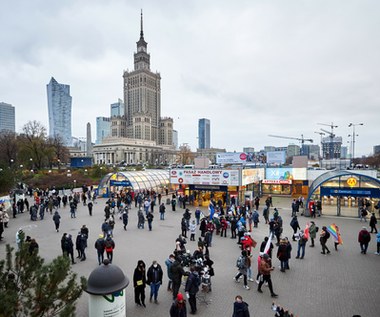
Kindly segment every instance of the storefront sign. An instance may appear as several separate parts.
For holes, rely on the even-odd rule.
[[[270,180],[307,180],[307,172],[306,168],[267,168],[266,171],[266,175],[265,179]]]
[[[110,186],[117,186],[132,187],[132,186],[129,180],[124,180],[120,181],[114,180],[110,180]]]
[[[355,188],[355,189],[347,187],[335,188],[337,187],[321,187],[320,190],[320,195],[323,196],[347,196],[360,197],[364,197],[379,198],[380,196],[380,189],[378,188]]]
[[[246,185],[250,184],[257,183],[261,180],[265,179],[264,178],[265,173],[264,168],[258,168],[256,169],[244,169],[241,171],[242,177],[242,185]]]
[[[227,192],[227,186],[223,186],[203,185],[190,185],[189,188],[190,190],[194,190],[211,191],[218,191]]]
[[[264,184],[282,184],[280,185],[292,184],[292,180],[270,180],[266,179],[261,182]]]
[[[171,184],[208,185],[236,186],[239,186],[239,170],[228,170],[206,169],[172,169],[170,172],[170,182]]]
[[[351,177],[347,179],[347,182],[348,186],[353,187],[357,184],[357,179],[353,177]]]

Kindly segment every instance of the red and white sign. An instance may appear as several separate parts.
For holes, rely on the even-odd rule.
[[[222,169],[224,170],[212,169],[176,169],[170,171],[170,184],[177,184],[200,185],[208,185],[231,186],[239,186],[239,170],[230,170]]]
[[[279,184],[281,185],[292,184],[292,180],[263,180],[262,183],[265,184]]]

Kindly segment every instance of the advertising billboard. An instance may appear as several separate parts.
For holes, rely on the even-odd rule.
[[[286,160],[286,152],[284,151],[275,151],[271,152],[267,152],[266,154],[267,156],[267,163],[270,164],[284,164]]]
[[[306,180],[307,178],[307,172],[306,168],[294,168],[290,167],[288,168],[267,168],[266,170],[266,174],[265,179],[268,180]]]
[[[170,183],[173,184],[203,185],[211,185],[234,186],[239,186],[239,171],[237,170],[206,169],[172,169],[170,172]]]
[[[254,162],[254,153],[236,152],[222,152],[220,153],[216,153],[216,163],[219,164],[242,164],[250,162]]]
[[[240,185],[246,185],[259,182],[260,180],[264,180],[265,176],[265,173],[264,168],[258,168],[256,169],[244,169],[241,171],[242,177],[242,184]]]

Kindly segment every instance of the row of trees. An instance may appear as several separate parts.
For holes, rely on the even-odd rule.
[[[22,127],[22,133],[18,134],[8,131],[2,132],[0,135],[0,144],[2,144],[2,150],[0,153],[0,167],[3,169],[7,167],[11,169],[20,168],[37,169],[37,170],[48,167],[51,167],[55,164],[65,163],[68,159],[69,153],[67,149],[64,145],[61,138],[57,136],[48,138],[46,129],[39,121],[30,121]]]

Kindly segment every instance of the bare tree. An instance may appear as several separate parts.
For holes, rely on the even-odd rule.
[[[179,156],[180,164],[184,165],[192,163],[194,160],[195,155],[194,154],[191,150],[190,146],[186,143],[183,143],[179,148]]]
[[[0,157],[0,162],[1,162],[3,166],[7,166],[11,167],[12,161],[16,160],[18,148],[16,139],[16,135],[14,132],[10,131],[2,131],[0,134],[0,142],[1,146]]]

